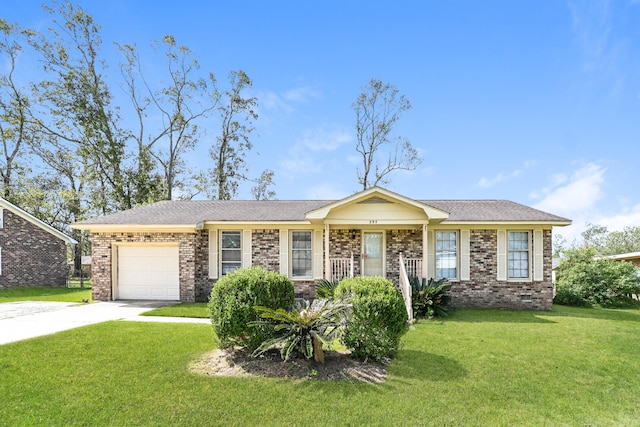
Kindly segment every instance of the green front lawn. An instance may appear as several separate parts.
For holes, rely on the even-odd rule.
[[[209,318],[210,314],[207,303],[180,303],[178,304],[162,307],[142,313],[143,316],[152,316],[175,317]]]
[[[25,287],[23,288],[0,289],[0,303],[6,302],[27,301],[47,301],[70,302],[81,302],[84,300],[91,300],[92,292],[90,287],[84,289],[78,288],[54,287]]]
[[[421,322],[405,336],[403,349],[389,366],[388,381],[379,385],[265,378],[204,377],[188,372],[187,363],[214,347],[211,325],[167,324],[128,322],[108,322],[36,339],[0,346],[0,425],[174,425],[289,425],[385,425],[411,426],[434,425],[576,425],[637,425],[640,418],[640,310],[580,309],[556,306],[552,312],[462,309],[443,321]]]

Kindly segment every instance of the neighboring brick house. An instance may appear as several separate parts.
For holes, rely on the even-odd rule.
[[[453,305],[460,306],[551,309],[554,288],[551,281],[552,227],[570,225],[570,220],[505,200],[414,200],[378,187],[374,187],[338,201],[299,200],[291,201],[165,201],[73,224],[74,228],[92,231],[93,293],[94,300],[131,299],[166,299],[186,301],[206,301],[213,286],[219,277],[239,267],[260,266],[286,275],[293,279],[298,296],[313,297],[319,279],[337,279],[352,275],[381,275],[397,283],[410,275],[425,277],[446,277],[452,282]]]
[[[67,278],[67,245],[77,243],[72,238],[52,227],[4,199],[0,198],[0,288],[10,288],[26,286],[65,286]]]

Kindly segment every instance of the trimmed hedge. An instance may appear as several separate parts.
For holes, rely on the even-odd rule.
[[[351,296],[353,311],[352,315],[347,321],[343,337],[343,344],[351,350],[353,356],[360,359],[371,359],[379,361],[394,356],[399,347],[401,337],[408,329],[408,317],[402,295],[390,280],[380,277],[355,277],[342,280],[335,290],[335,298]]]
[[[210,298],[209,307],[213,328],[221,348],[231,348],[235,346],[245,347],[252,351],[259,347],[261,343],[272,336],[273,331],[250,323],[259,320],[259,314],[254,310],[253,306],[262,306],[274,309],[292,307],[295,300],[294,286],[291,280],[285,276],[264,269],[260,267],[251,267],[239,269],[222,277],[215,283]]]

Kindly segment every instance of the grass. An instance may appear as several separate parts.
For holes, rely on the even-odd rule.
[[[47,301],[70,302],[81,302],[84,300],[91,300],[91,287],[83,289],[79,288],[53,287],[24,287],[22,288],[0,289],[0,303],[6,302],[27,301]]]
[[[397,425],[408,426],[431,425],[535,425],[637,425],[640,418],[640,310],[581,309],[557,306],[550,312],[461,309],[445,320],[418,323],[405,337],[397,358],[390,363],[388,380],[380,385],[263,378],[204,377],[188,372],[187,363],[214,347],[211,325],[109,322],[21,342],[0,346],[0,425],[22,426],[39,425],[226,425]]]
[[[143,316],[153,316],[176,317],[208,318],[210,317],[207,303],[180,303],[178,304],[162,307],[142,313]]]

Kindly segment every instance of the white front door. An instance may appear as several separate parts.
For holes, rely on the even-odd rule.
[[[369,232],[365,231],[363,234],[363,256],[362,254],[363,265],[362,276],[384,276],[384,264],[385,260],[384,253],[384,232]]]

